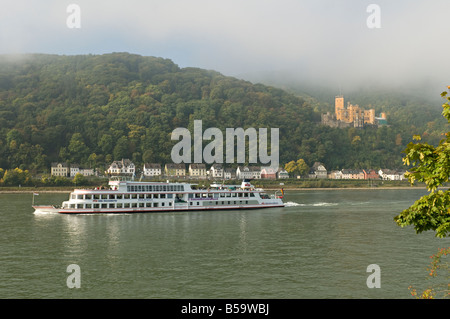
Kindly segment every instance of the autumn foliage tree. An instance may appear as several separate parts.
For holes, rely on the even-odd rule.
[[[292,161],[288,162],[285,166],[286,171],[290,174],[297,174],[301,176],[306,174],[308,172],[309,168],[308,166],[303,159],[299,159],[296,161]]]
[[[430,194],[424,196],[419,199],[410,207],[399,214],[394,219],[399,226],[414,225],[417,234],[429,230],[435,231],[437,237],[447,237],[450,233],[450,190],[438,190],[444,183],[449,181],[450,171],[450,133],[449,131],[436,147],[425,143],[410,143],[404,151],[406,155],[403,160],[405,164],[411,167],[406,175],[412,185],[417,181],[425,183]],[[440,249],[437,254],[431,256],[432,260],[429,270],[429,277],[436,277],[438,269],[447,269],[447,278],[444,279],[445,283],[441,284],[425,289],[422,293],[418,293],[416,289],[410,286],[409,288],[413,296],[417,298],[429,299],[436,298],[439,294],[445,298],[450,298],[450,284],[448,284],[449,274],[449,262],[442,262],[442,258],[450,254],[450,247]],[[442,114],[450,124],[450,99],[448,92],[444,92],[440,95],[448,101],[443,104]],[[414,140],[421,140],[421,136],[414,136]]]
[[[409,143],[404,152],[406,155],[403,159],[404,165],[411,166],[406,175],[410,183],[413,184],[417,181],[426,183],[429,194],[420,198],[412,206],[405,210],[395,217],[396,223],[401,226],[413,225],[417,233],[429,230],[435,231],[437,237],[447,237],[450,233],[450,190],[438,190],[444,183],[449,181],[450,171],[450,133],[449,131],[436,147],[427,143]],[[449,92],[444,92],[440,95],[448,101],[443,104],[442,114],[450,124],[450,97],[446,95]],[[421,141],[421,136],[416,135],[414,139]]]

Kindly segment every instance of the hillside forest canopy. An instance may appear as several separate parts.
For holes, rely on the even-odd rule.
[[[317,161],[322,162],[328,170],[347,168],[402,168],[401,152],[417,133],[423,140],[435,145],[441,138],[441,134],[446,131],[446,124],[440,117],[440,106],[402,93],[367,96],[357,96],[363,108],[374,107],[377,113],[386,112],[390,126],[357,128],[331,128],[320,124],[321,111],[334,111],[333,101],[318,99],[304,93],[296,94],[271,86],[253,83],[224,75],[214,71],[190,67],[183,69],[168,59],[124,53],[112,53],[101,55],[81,55],[67,56],[40,54],[14,56],[0,55],[0,167],[4,169],[20,168],[34,173],[48,173],[52,162],[76,163],[85,167],[104,169],[114,160],[130,158],[138,167],[144,163],[171,163],[170,151],[177,141],[171,141],[171,132],[177,127],[192,129],[194,120],[202,120],[203,128],[216,127],[225,132],[225,128],[279,128],[280,141],[279,152],[281,165],[301,159],[310,167]]]

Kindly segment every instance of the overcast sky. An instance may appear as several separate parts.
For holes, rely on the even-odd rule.
[[[182,67],[190,66],[216,70],[226,75],[238,76],[261,72],[283,71],[306,78],[324,80],[333,83],[359,83],[372,80],[388,83],[431,81],[442,87],[450,85],[450,0],[417,1],[413,0],[380,1],[374,0],[130,0],[123,1],[104,0],[0,0],[0,53],[99,54],[113,52],[128,52],[142,55],[169,58]],[[69,28],[66,20],[75,12],[66,10],[70,4],[77,4],[80,9],[80,28]],[[370,4],[376,4],[380,9],[379,20],[374,20],[374,11],[366,12]],[[367,23],[368,17],[371,22],[379,21],[381,28],[369,28]]]

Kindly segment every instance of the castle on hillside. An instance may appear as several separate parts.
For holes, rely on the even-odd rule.
[[[379,118],[375,116],[375,110],[373,109],[366,110],[359,107],[359,105],[353,105],[348,102],[347,104],[347,108],[345,108],[344,103],[344,97],[341,95],[335,97],[335,114],[332,114],[329,112],[322,114],[321,119],[321,123],[328,126],[333,127],[350,127],[361,128],[368,125],[380,126],[381,125],[387,125],[386,113],[381,113]]]

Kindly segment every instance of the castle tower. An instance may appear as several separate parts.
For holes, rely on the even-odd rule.
[[[338,120],[342,120],[342,116],[344,108],[344,97],[341,95],[335,97],[335,109],[336,119]]]

